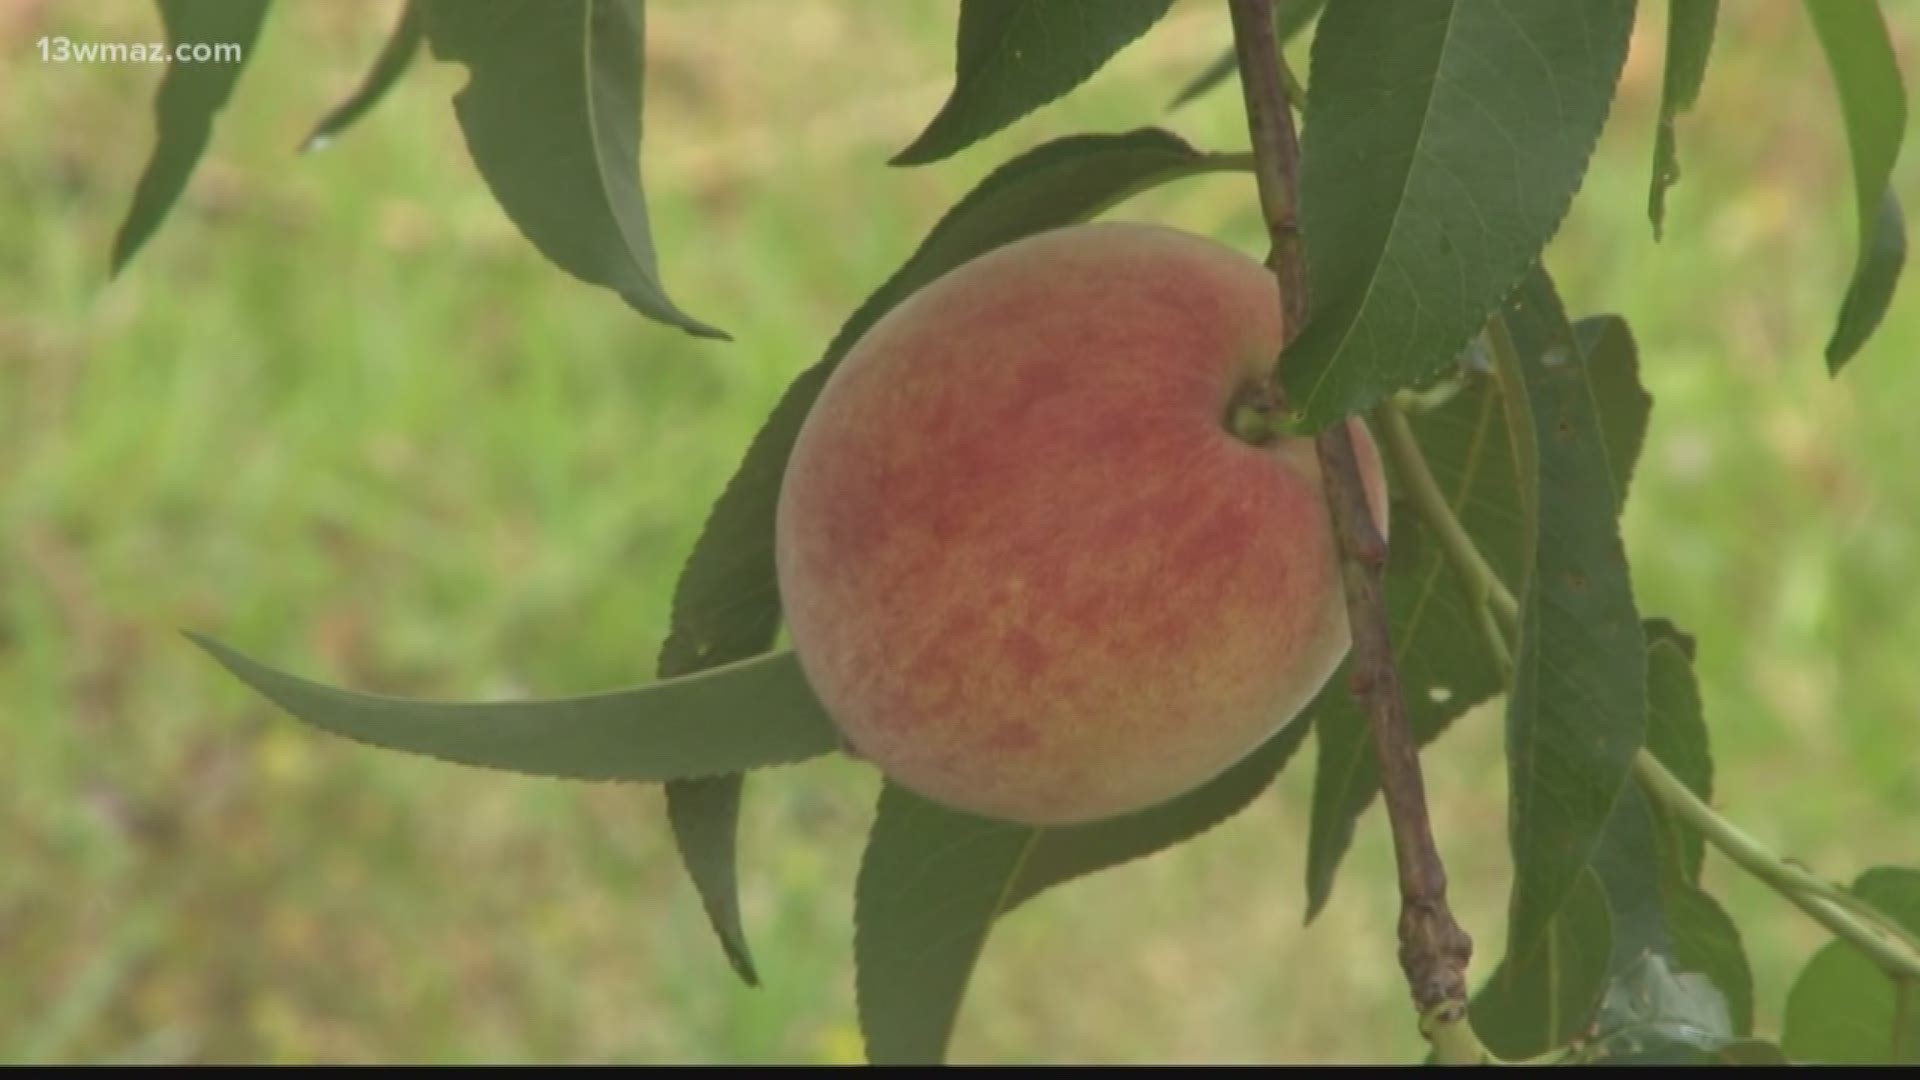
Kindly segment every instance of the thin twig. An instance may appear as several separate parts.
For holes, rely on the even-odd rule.
[[[1402,902],[1399,926],[1400,960],[1426,1034],[1445,1063],[1486,1061],[1466,1021],[1466,970],[1472,943],[1447,906],[1445,868],[1433,838],[1415,744],[1407,719],[1392,644],[1384,588],[1387,546],[1371,512],[1349,425],[1341,422],[1326,429],[1315,440],[1329,513],[1339,553],[1353,645],[1352,688],[1367,717],[1380,767],[1381,785],[1392,829]],[[1269,259],[1283,297],[1283,343],[1299,331],[1309,307],[1298,225],[1299,146],[1272,27],[1271,0],[1230,0],[1237,60],[1245,98],[1261,204],[1272,247]],[[1270,380],[1279,399],[1277,374]]]

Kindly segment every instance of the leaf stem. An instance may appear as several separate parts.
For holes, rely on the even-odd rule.
[[[1689,824],[1728,859],[1768,885],[1839,938],[1857,947],[1894,979],[1920,978],[1920,960],[1903,934],[1883,924],[1839,888],[1781,859],[1712,808],[1644,748],[1635,756],[1634,773],[1642,785],[1661,804]]]
[[[1431,471],[1402,408],[1390,402],[1373,411],[1374,426],[1404,494],[1414,503],[1424,522],[1441,545],[1474,604],[1486,607],[1508,634],[1516,632],[1518,624],[1518,606],[1513,594],[1500,586],[1500,580],[1458,518]],[[1504,638],[1497,643],[1501,653],[1507,652]],[[1489,646],[1496,641],[1489,636]]]
[[[1766,884],[1837,937],[1851,943],[1894,979],[1920,979],[1920,939],[1857,897],[1773,853],[1702,800],[1646,749],[1636,754],[1632,770],[1644,790],[1660,804],[1686,822],[1727,859]],[[1515,598],[1478,549],[1439,490],[1411,428],[1398,407],[1389,404],[1376,411],[1376,427],[1405,492],[1431,531],[1440,538],[1442,551],[1471,597],[1479,598],[1485,609],[1480,621],[1490,651],[1508,674],[1512,669],[1510,645],[1495,624],[1495,615],[1512,627],[1518,608]]]
[[[1333,424],[1314,439],[1338,553],[1352,639],[1351,687],[1369,723],[1392,833],[1402,901],[1399,923],[1400,961],[1421,1020],[1420,1025],[1442,1064],[1478,1064],[1489,1060],[1468,1022],[1465,972],[1472,944],[1447,905],[1445,868],[1434,841],[1415,744],[1406,716],[1385,599],[1386,541],[1373,517],[1348,422]],[[1274,38],[1272,0],[1229,0],[1238,69],[1243,89],[1261,206],[1272,247],[1268,262],[1275,275],[1282,299],[1283,348],[1304,322],[1308,311],[1307,283],[1297,218],[1300,152],[1282,66]],[[1285,406],[1277,368],[1269,383],[1277,405]]]

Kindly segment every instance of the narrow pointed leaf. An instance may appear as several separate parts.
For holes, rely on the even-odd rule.
[[[759,978],[746,936],[739,904],[737,878],[737,840],[739,809],[745,778],[740,772],[717,776],[669,782],[666,786],[667,810],[678,850],[730,966],[748,986],[759,986]]]
[[[1693,107],[1702,86],[1715,31],[1719,0],[1671,0],[1669,11],[1662,93],[1654,151],[1648,210],[1656,240],[1664,227],[1666,190],[1680,178],[1675,132],[1676,118]]]
[[[220,643],[198,635],[188,635],[242,681],[297,718],[323,730],[375,746],[435,757],[446,761],[541,775],[596,780],[662,780],[700,777],[805,759],[838,748],[837,735],[788,651],[629,690],[542,701],[450,703],[359,694],[319,684],[268,667]]]
[[[1837,940],[1822,947],[1799,974],[1789,992],[1783,1024],[1782,1047],[1794,1061],[1848,1064],[1920,1064],[1920,981],[1897,982],[1853,946]],[[1861,875],[1850,891],[1907,930],[1920,936],[1920,868],[1876,868]]]
[[[1436,372],[1474,336],[1555,232],[1580,181],[1614,92],[1635,10],[1632,0],[1601,0],[1573,5],[1506,0],[1435,0],[1415,5],[1351,3],[1330,5],[1316,29],[1303,148],[1301,216],[1312,301],[1310,320],[1289,349],[1280,373],[1303,425],[1317,429]]]
[[[637,0],[426,0],[424,32],[435,58],[466,64],[470,80],[454,97],[455,112],[476,166],[511,221],[551,262],[584,281],[611,289],[642,314],[702,337],[725,338],[726,334],[686,314],[668,297],[659,272],[639,170],[642,131],[643,7]]]
[[[1576,362],[1576,345],[1550,281],[1537,271],[1522,285],[1505,317],[1520,345],[1519,366],[1529,422],[1538,485],[1522,493],[1532,513],[1532,558],[1520,613],[1521,627],[1507,721],[1510,792],[1509,830],[1515,870],[1509,925],[1508,954],[1524,960],[1589,862],[1646,732],[1646,654],[1614,508],[1623,487],[1609,461],[1599,407],[1586,365]]]
[[[1207,92],[1237,73],[1236,51],[1229,47],[1179,91],[1167,106],[1169,110],[1176,109]],[[1273,8],[1276,41],[1283,47],[1310,23],[1325,5],[1325,0],[1277,0]]]
[[[1889,306],[1904,266],[1907,250],[1903,211],[1891,188],[1882,194],[1879,210],[1859,264],[1844,300],[1837,324],[1825,351],[1830,371],[1836,373],[1863,345],[1877,327]]]
[[[962,0],[957,39],[955,89],[923,132],[891,161],[896,165],[922,164],[945,158],[1057,98],[1089,78],[1116,53],[1146,32],[1171,7],[1171,0],[1129,0],[1123,4],[1099,0]]]
[[[419,8],[420,0],[410,0],[403,9],[399,20],[359,87],[318,122],[302,144],[302,151],[313,151],[324,147],[378,103],[408,69],[418,53],[422,38],[422,24]]]
[[[856,952],[858,1001],[870,1058],[876,1064],[929,1063],[943,1059],[969,978],[993,924],[1001,915],[1054,885],[1155,853],[1206,831],[1241,810],[1269,786],[1305,736],[1305,720],[1297,718],[1256,751],[1206,785],[1157,806],[1105,821],[1046,829],[989,820],[945,808],[890,784],[883,794],[856,892]]]
[[[875,321],[918,288],[969,259],[1024,236],[1084,220],[1137,191],[1196,173],[1244,166],[1238,158],[1200,153],[1164,131],[1144,129],[1130,133],[1065,137],[1037,148],[994,171],[945,215],[910,258],[853,313],[818,362],[798,375],[771,413],[714,508],[680,576],[675,593],[670,633],[661,653],[659,673],[666,678],[757,655],[773,647],[781,620],[773,542],[778,491],[795,438],[814,400],[842,356]],[[738,920],[734,853],[715,849],[716,839],[735,835],[741,785],[737,778],[700,786],[670,783],[667,790],[671,819],[684,860],[731,961],[739,968],[749,954]]]
[[[157,140],[135,189],[131,205],[116,234],[111,252],[110,273],[117,275],[157,229],[182,192],[211,137],[214,118],[226,104],[253,49],[268,7],[267,0],[158,0],[169,46],[193,43],[237,45],[241,53],[238,62],[215,60],[189,63],[170,62],[154,102]]]
[[[1905,258],[1905,239],[1901,215],[1889,184],[1907,122],[1907,110],[1897,59],[1876,0],[1808,0],[1804,5],[1824,51],[1837,88],[1851,156],[1859,227],[1858,254],[1837,326],[1825,352],[1829,369],[1836,374],[1866,340],[1884,315]]]
[[[1424,539],[1418,514],[1409,510],[1394,514],[1387,596],[1412,726],[1422,745],[1438,737],[1457,716],[1502,691],[1500,676],[1485,645],[1474,606],[1437,544]],[[1456,516],[1509,588],[1517,592],[1524,579],[1520,505],[1506,419],[1492,375],[1478,362],[1463,365],[1463,389],[1440,407],[1410,418],[1423,455]],[[1324,907],[1360,816],[1371,804],[1378,787],[1378,772],[1365,722],[1337,677],[1313,704],[1319,754],[1309,832],[1307,878],[1309,920]],[[1609,459],[1619,470],[1621,504],[1644,437],[1652,400],[1639,383],[1637,352],[1624,320],[1604,314],[1579,321],[1573,331],[1591,379]]]

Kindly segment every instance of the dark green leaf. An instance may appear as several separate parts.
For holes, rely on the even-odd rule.
[[[1423,542],[1421,521],[1410,511],[1395,513],[1387,593],[1395,643],[1400,657],[1409,718],[1421,743],[1430,742],[1468,708],[1501,692],[1500,676],[1487,652],[1472,604],[1436,543]],[[1410,420],[1425,458],[1459,520],[1509,588],[1517,590],[1524,577],[1520,507],[1506,419],[1493,378],[1481,365],[1465,364],[1462,390],[1444,404]],[[1307,878],[1309,920],[1324,907],[1358,819],[1378,791],[1377,768],[1365,724],[1342,680],[1336,677],[1308,711],[1315,716],[1319,756],[1309,834]],[[1603,437],[1620,481],[1622,500],[1643,440],[1652,400],[1638,382],[1637,354],[1626,324],[1615,315],[1583,319],[1573,328],[1591,379]]]
[[[666,786],[668,816],[680,855],[730,965],[748,986],[759,986],[759,979],[749,948],[739,906],[737,878],[737,838],[740,803],[745,776],[738,772],[705,778],[670,781]]]
[[[1125,4],[1098,0],[963,0],[959,17],[955,85],[951,95],[924,131],[891,161],[896,165],[923,164],[945,158],[1068,92],[1094,74],[1112,56],[1141,35],[1165,14],[1172,0],[1129,0]]]
[[[1877,326],[1886,309],[1904,259],[1905,243],[1900,213],[1889,184],[1906,125],[1906,105],[1897,60],[1877,3],[1872,0],[1808,0],[1805,6],[1828,60],[1839,94],[1852,161],[1859,226],[1859,251],[1839,321],[1825,353],[1830,371],[1837,373]]]
[[[1283,47],[1312,21],[1325,4],[1325,0],[1277,0],[1273,8],[1276,41]],[[1235,50],[1230,47],[1185,86],[1168,105],[1169,110],[1175,109],[1204,94],[1237,72],[1237,60]]]
[[[945,808],[888,784],[861,869],[856,898],[856,956],[859,1007],[870,1059],[877,1064],[936,1062],[943,1057],[970,975],[992,925],[1002,914],[1056,884],[1145,856],[1202,833],[1241,810],[1269,785],[1303,739],[1307,725],[1296,719],[1249,756],[1204,786],[1160,805],[1102,822],[1046,829],[988,820]]]
[[[1838,940],[1823,947],[1800,973],[1789,992],[1781,1042],[1787,1054],[1795,1061],[1858,1064],[1920,1064],[1920,980],[1894,980],[1856,948]],[[1908,930],[1920,935],[1920,869],[1878,868],[1865,872],[1850,891]]]
[[[321,149],[373,107],[407,70],[418,52],[422,37],[421,20],[416,0],[410,0],[402,10],[401,17],[360,86],[318,122],[302,144],[303,152]]]
[[[323,730],[372,745],[431,756],[452,762],[544,775],[583,779],[666,780],[707,776],[805,759],[837,748],[839,738],[788,651],[634,689],[544,701],[451,703],[366,695],[332,688],[271,669],[209,638],[188,635],[240,679],[296,717]]]
[[[1712,799],[1712,770],[1707,731],[1692,666],[1681,646],[1650,623],[1648,627],[1648,720],[1646,749],[1704,801]],[[1704,856],[1704,844],[1700,834],[1655,804],[1651,809],[1655,817],[1663,851],[1682,880],[1697,885]]]
[[[726,334],[684,313],[666,294],[658,268],[639,171],[642,122],[643,9],[638,0],[426,0],[425,35],[435,58],[466,64],[471,78],[454,99],[455,111],[474,162],[496,199],[523,234],[552,262],[582,280],[611,289],[640,313],[703,337],[725,338]]]
[[[1754,997],[1751,969],[1737,927],[1717,901],[1704,891],[1688,883],[1671,880],[1666,884],[1663,901],[1672,941],[1675,965],[1679,970],[1703,974],[1724,997],[1733,1036],[1744,1037],[1753,1033]]]
[[[1606,986],[1612,932],[1606,901],[1592,874],[1582,875],[1550,923],[1541,947],[1520,962],[1504,959],[1470,1005],[1470,1019],[1477,1034],[1492,1053],[1509,1061],[1534,1057],[1566,1044],[1587,1028]]]
[[[1880,208],[1860,263],[1844,300],[1835,330],[1826,348],[1830,371],[1836,372],[1864,343],[1878,325],[1889,305],[1904,265],[1907,244],[1902,210],[1890,187],[1882,196]]]
[[[1676,150],[1675,121],[1678,115],[1690,109],[1697,99],[1703,82],[1715,30],[1719,0],[1672,0],[1670,6],[1662,92],[1649,195],[1649,216],[1657,240],[1664,224],[1666,190],[1681,177]]]
[[[1504,0],[1435,0],[1417,5],[1350,3],[1329,6],[1315,35],[1303,153],[1301,212],[1313,312],[1281,368],[1290,398],[1307,427],[1321,428],[1437,371],[1474,336],[1554,233],[1581,178],[1613,95],[1634,13],[1632,0],[1601,0],[1573,5]]]
[[[1251,754],[1203,786],[1160,805],[1104,821],[1039,830],[1027,858],[1007,890],[1005,907],[1009,910],[1054,885],[1149,855],[1201,834],[1241,811],[1269,786],[1305,738],[1310,726],[1298,717]]]
[[[1538,484],[1522,498],[1536,510],[1528,529],[1532,563],[1521,601],[1521,626],[1507,720],[1510,787],[1509,829],[1515,868],[1508,946],[1510,955],[1526,958],[1590,859],[1646,733],[1646,653],[1614,509],[1623,487],[1610,464],[1594,388],[1547,276],[1537,271],[1529,275],[1503,317],[1513,331],[1522,386],[1509,388],[1525,397]]]
[[[1622,1064],[1677,1064],[1697,1061],[1733,1040],[1725,999],[1706,977],[1696,973],[1675,971],[1661,954],[1647,953],[1610,982],[1594,1025],[1594,1037],[1581,1060]]]
[[[1199,172],[1235,167],[1236,158],[1200,153],[1164,131],[1144,129],[1126,134],[1067,137],[1039,147],[997,169],[944,216],[909,259],[854,312],[817,363],[800,374],[769,416],[711,513],[676,586],[670,633],[661,653],[660,675],[670,677],[761,654],[774,645],[781,619],[773,544],[777,495],[792,446],[808,410],[842,356],[874,322],[916,289],[969,259],[1024,236],[1084,220],[1137,191]],[[732,913],[738,911],[733,853],[705,850],[710,838],[735,835],[740,784],[724,790],[718,780],[700,790],[675,782],[667,786],[670,814],[686,864],[728,954],[738,967],[746,955],[745,939]]]
[[[214,117],[226,104],[246,62],[251,56],[268,7],[266,0],[159,0],[159,8],[170,47],[185,43],[232,44],[240,49],[240,60],[169,64],[154,102],[157,140],[136,187],[132,203],[116,234],[111,254],[110,272],[117,275],[162,222],[184,188],[210,139]]]

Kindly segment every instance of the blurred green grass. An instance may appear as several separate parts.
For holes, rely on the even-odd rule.
[[[193,187],[123,279],[104,281],[106,247],[148,146],[155,67],[42,64],[33,40],[146,41],[158,25],[144,5],[11,3],[0,18],[0,459],[0,1060],[853,1060],[860,1052],[851,992],[850,891],[876,780],[855,765],[824,761],[754,777],[744,824],[744,902],[767,987],[751,992],[733,982],[675,865],[655,790],[518,779],[392,756],[314,735],[264,708],[173,632],[203,628],[300,672],[385,692],[464,697],[579,691],[643,681],[662,637],[672,582],[711,501],[778,392],[945,208],[996,162],[1050,134],[1156,122],[1165,99],[1226,41],[1219,5],[1190,3],[1074,95],[950,162],[911,171],[884,167],[945,93],[952,14],[939,5],[677,1],[651,5],[647,174],[668,285],[689,310],[734,332],[720,347],[653,325],[548,267],[505,221],[470,168],[445,103],[460,73],[428,63],[335,147],[303,158],[292,150],[313,120],[356,82],[398,10],[392,2],[282,4],[272,17]],[[1920,857],[1920,670],[1912,582],[1920,557],[1920,303],[1911,284],[1843,380],[1828,380],[1820,356],[1855,243],[1843,143],[1827,77],[1793,4],[1732,6],[1700,107],[1679,130],[1684,171],[1657,247],[1643,216],[1663,20],[1649,4],[1608,133],[1550,260],[1575,311],[1618,310],[1632,320],[1657,409],[1627,519],[1640,605],[1698,632],[1723,807],[1763,839],[1831,874]],[[1392,952],[1393,886],[1382,821],[1370,815],[1327,915],[1303,930],[1301,876],[1310,768],[1303,759],[1269,798],[1200,842],[1049,895],[996,930],[959,1027],[958,1060],[1370,1060],[1418,1053]],[[1494,961],[1507,876],[1498,715],[1482,710],[1428,754],[1429,779],[1463,917]],[[1803,918],[1713,862],[1757,968],[1762,1025],[1773,1026],[1793,971],[1821,938]],[[1259,250],[1245,181],[1218,176],[1149,195],[1119,213],[1181,224]],[[1245,142],[1230,86],[1166,121],[1206,146]],[[1895,32],[1912,83],[1920,17],[1894,5]],[[1898,175],[1908,206],[1920,205],[1920,169],[1909,152]]]

